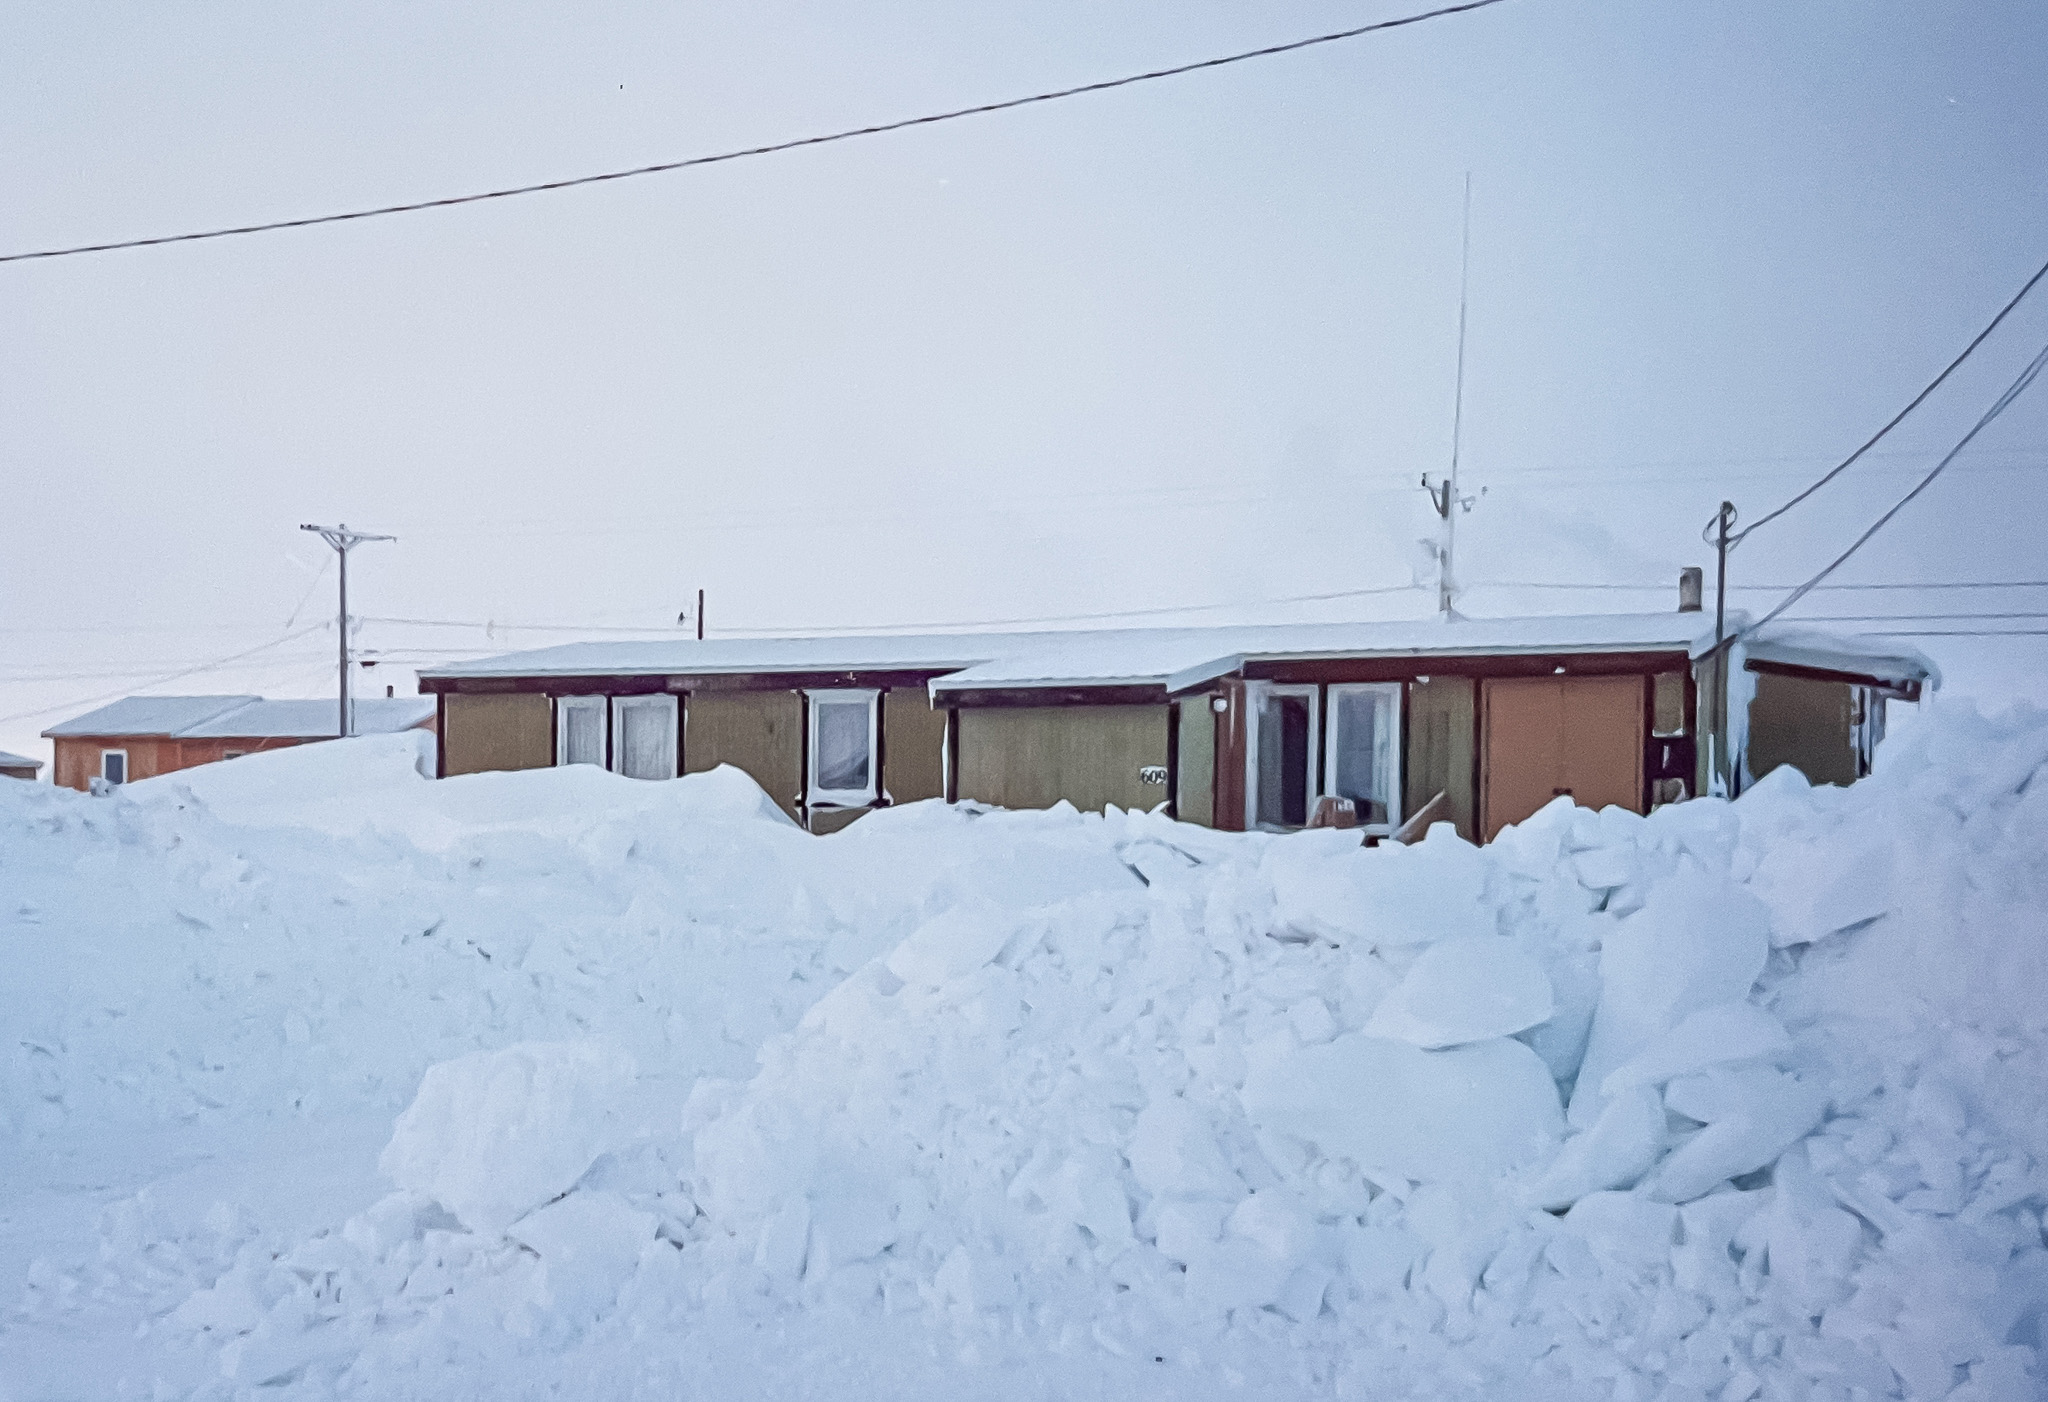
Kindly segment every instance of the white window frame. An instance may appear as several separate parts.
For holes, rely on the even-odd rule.
[[[1338,697],[1348,694],[1369,694],[1385,696],[1391,700],[1392,728],[1390,742],[1389,792],[1387,800],[1388,818],[1385,823],[1367,823],[1361,818],[1359,828],[1368,834],[1389,835],[1400,828],[1402,822],[1403,768],[1402,683],[1397,682],[1331,684],[1327,688],[1328,723],[1324,761],[1325,786],[1334,794],[1340,731]]]
[[[1262,822],[1258,811],[1260,788],[1259,760],[1260,742],[1260,714],[1267,697],[1295,696],[1307,700],[1309,730],[1305,748],[1304,825],[1313,815],[1316,804],[1320,797],[1319,768],[1321,756],[1321,688],[1314,684],[1302,684],[1250,681],[1245,684],[1246,730],[1245,762],[1246,766],[1245,804],[1246,829],[1265,831],[1294,831],[1289,825]]]
[[[654,710],[665,715],[667,729],[667,771],[658,777],[666,779],[676,777],[679,771],[680,739],[680,714],[677,697],[669,692],[652,694],[610,698],[610,731],[607,744],[610,770],[624,777],[623,715],[629,709]]]
[[[595,710],[599,717],[600,731],[600,755],[596,763],[599,768],[608,768],[610,763],[610,724],[608,699],[600,695],[555,697],[555,765],[567,766],[569,727],[566,721],[569,712],[577,710]]]
[[[129,753],[124,747],[119,749],[101,749],[100,754],[100,778],[105,782],[118,785],[128,782],[130,772]],[[122,775],[120,780],[109,778],[107,774],[107,761],[110,756],[119,756]]]
[[[878,751],[880,707],[878,689],[835,689],[805,691],[806,717],[806,804],[811,807],[832,808],[871,807],[878,801],[881,790],[880,759]],[[868,762],[868,785],[863,789],[826,789],[819,785],[818,743],[819,739],[818,710],[820,704],[846,704],[865,700],[868,720],[867,748]]]

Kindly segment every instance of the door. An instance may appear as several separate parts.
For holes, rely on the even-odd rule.
[[[1283,829],[1305,827],[1317,792],[1318,732],[1318,699],[1316,686],[1253,682],[1246,685],[1249,731],[1247,747],[1247,828]]]
[[[1490,679],[1483,683],[1482,833],[1490,841],[1503,827],[1523,820],[1560,795],[1591,809],[1614,805],[1642,812],[1642,764],[1645,742],[1645,683],[1641,677],[1555,677]]]

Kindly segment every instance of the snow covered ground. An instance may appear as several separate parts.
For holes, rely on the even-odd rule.
[[[1331,834],[1224,836],[1142,814],[986,813],[915,804],[812,839],[733,771],[646,785],[585,769],[424,781],[413,735],[259,755],[94,796],[0,783],[0,1143],[0,1398],[655,1397],[2006,1399],[2044,1396],[2048,1252],[2048,713],[1937,707],[1887,745],[1877,776],[1848,790],[1811,790],[1785,772],[1741,798],[1633,815],[1552,807],[1483,850],[1440,832],[1416,848],[1362,850]]]

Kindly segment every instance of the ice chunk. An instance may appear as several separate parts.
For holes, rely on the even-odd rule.
[[[1674,1083],[1666,1092],[1666,1104],[1691,1118],[1708,1117],[1708,1126],[1672,1153],[1643,1186],[1650,1195],[1667,1201],[1686,1202],[1707,1193],[1726,1180],[1766,1166],[1820,1123],[1829,1101],[1826,1089],[1765,1068],[1718,1069]]]
[[[1772,912],[1770,939],[1774,948],[1813,942],[1889,913],[1894,905],[1892,872],[1896,860],[1889,843],[1878,836],[1859,844],[1839,838],[1820,842],[1784,842],[1772,848],[1759,864],[1750,884],[1768,901]]]
[[[621,1104],[636,1075],[632,1058],[605,1043],[588,1042],[520,1043],[498,1051],[476,1053],[429,1067],[411,1106],[399,1117],[378,1166],[399,1188],[434,1198],[474,1230],[502,1230],[525,1212],[569,1189],[599,1156],[628,1139]]]
[[[1479,849],[1459,838],[1449,825],[1440,825],[1416,845],[1388,844],[1366,850],[1348,842],[1338,854],[1294,836],[1275,846],[1265,865],[1273,884],[1276,926],[1340,942],[1360,940],[1383,946],[1411,946],[1462,935],[1491,935],[1496,929],[1495,915],[1483,900],[1488,860]]]
[[[1718,1064],[1776,1055],[1790,1048],[1790,1040],[1778,1018],[1748,1002],[1722,1003],[1694,1013],[1606,1076],[1600,1084],[1601,1094],[1612,1097],[1635,1087],[1659,1084]]]
[[[1421,1181],[1487,1178],[1536,1157],[1556,1141],[1562,1128],[1557,1091],[1544,1064],[1526,1045],[1505,1038],[1434,1052],[1379,1037],[1351,1034],[1328,1043],[1285,1052],[1248,1076],[1241,1095],[1250,1118],[1259,1129],[1314,1145],[1328,1158],[1345,1158],[1365,1169]]]
[[[937,987],[988,964],[1003,948],[1016,928],[1013,918],[986,899],[975,899],[949,908],[919,927],[890,954],[885,962],[889,971],[907,984]]]
[[[1228,1165],[1207,1120],[1181,1097],[1156,1098],[1138,1115],[1127,1152],[1133,1176],[1140,1187],[1155,1197],[1202,1198],[1234,1198],[1244,1191],[1242,1183]]]
[[[1653,891],[1642,909],[1622,919],[1605,937],[1600,963],[1601,993],[1571,1109],[1574,1124],[1589,1124],[1598,1117],[1601,1098],[1598,1090],[1607,1076],[1693,1012],[1719,1004],[1745,1000],[1768,958],[1767,911],[1757,899],[1724,878],[1717,879],[1689,862]]]
[[[1445,940],[1425,949],[1399,984],[1380,1004],[1364,1029],[1367,1034],[1402,1041],[1424,1048],[1439,1048],[1511,1035],[1544,1022],[1552,1015],[1553,999],[1550,980],[1539,963],[1511,940],[1496,935]]]
[[[618,1194],[575,1192],[522,1218],[507,1234],[538,1254],[545,1267],[551,1307],[573,1317],[594,1318],[611,1306],[622,1284],[635,1272],[643,1248],[654,1242],[657,1219],[651,1214],[633,1209]]]
[[[1549,1210],[1562,1209],[1593,1192],[1631,1187],[1654,1166],[1667,1141],[1666,1116],[1660,1096],[1650,1087],[1635,1087],[1612,1098],[1592,1128],[1568,1140],[1552,1164],[1524,1195],[1528,1205]]]

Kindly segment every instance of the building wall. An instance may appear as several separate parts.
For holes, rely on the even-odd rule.
[[[553,763],[552,706],[549,697],[536,693],[486,695],[450,694],[444,697],[446,734],[441,737],[444,756],[443,773],[448,776],[482,772],[549,767]]]
[[[0,764],[0,778],[18,779],[33,782],[41,770],[36,766],[28,765],[18,766]]]
[[[1191,696],[1181,700],[1179,712],[1177,815],[1181,821],[1207,826],[1215,825],[1215,774],[1217,718],[1208,696]]]
[[[1140,781],[1140,768],[1167,764],[1167,707],[1163,705],[1109,706],[963,708],[960,712],[960,797],[1010,808],[1045,808],[1063,799],[1084,811],[1096,811],[1111,803],[1126,808],[1150,809],[1165,800],[1166,789]]]
[[[1750,704],[1747,745],[1747,770],[1759,780],[1784,763],[1794,766],[1813,784],[1850,784],[1857,778],[1857,757],[1852,725],[1853,688],[1847,683],[1761,672],[1755,674],[1755,694]]]
[[[728,763],[748,773],[785,812],[796,819],[796,799],[801,789],[802,697],[794,691],[723,692],[701,691],[690,694],[684,706],[683,766],[685,774],[705,772]]]
[[[923,689],[897,688],[887,691],[882,698],[883,759],[882,784],[894,804],[943,797],[946,712],[930,706],[928,695]]]
[[[173,740],[144,737],[87,737],[55,737],[54,779],[57,784],[81,791],[88,790],[90,780],[101,775],[101,750],[126,750],[128,757],[127,775],[130,782],[180,768],[179,744]]]
[[[1409,683],[1407,695],[1403,793],[1404,821],[1415,814],[1439,792],[1445,792],[1449,811],[1445,816],[1467,840],[1476,840],[1477,793],[1475,784],[1476,690],[1472,677],[1434,676]]]

